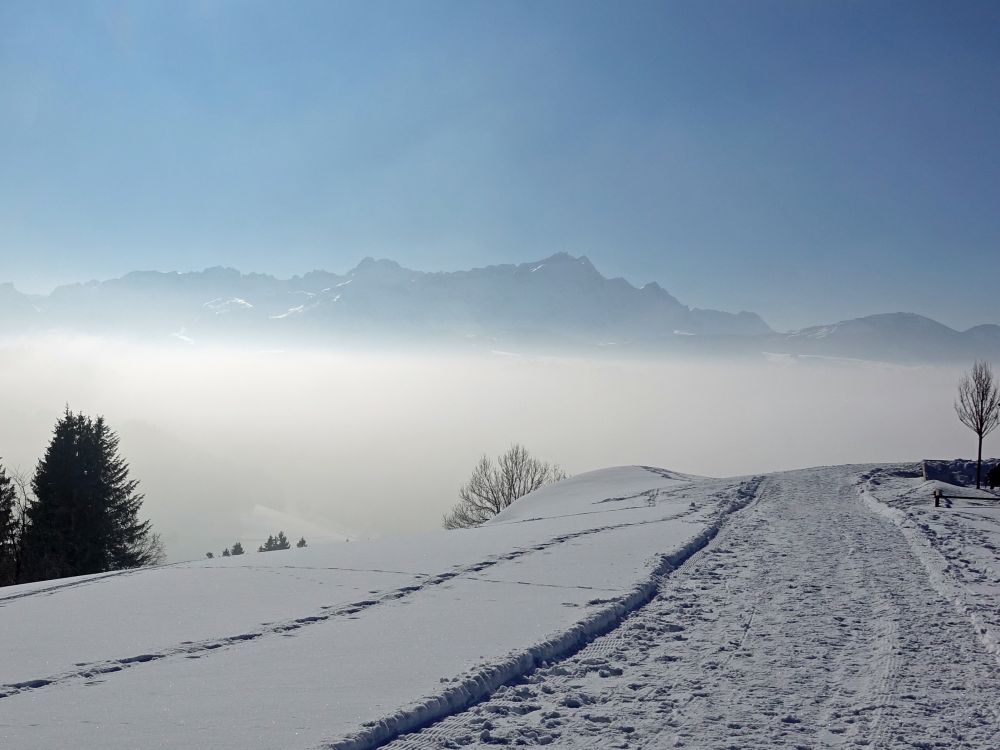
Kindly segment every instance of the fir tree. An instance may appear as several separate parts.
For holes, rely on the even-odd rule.
[[[230,552],[232,556],[240,555],[244,554],[244,549],[241,543],[238,540],[231,548]]]
[[[128,463],[119,455],[119,438],[107,425],[102,416],[93,421],[93,437],[100,474],[100,486],[104,496],[104,503],[109,525],[109,570],[118,570],[139,567],[160,562],[160,551],[151,549],[152,534],[150,521],[140,521],[138,515],[145,496],[137,492],[139,484],[138,480],[130,479]]]
[[[206,558],[209,559],[214,559],[214,553],[210,551],[206,553]]]
[[[151,531],[149,522],[137,519],[144,496],[137,492],[138,481],[130,479],[128,465],[118,453],[119,440],[101,416],[94,420],[81,414],[73,414],[68,408],[55,427],[53,436],[43,458],[39,461],[32,483],[36,501],[28,511],[28,525],[25,535],[25,581],[133,568],[162,561],[163,549],[159,537]]]
[[[289,549],[291,545],[288,540],[283,531],[279,531],[277,537],[270,535],[264,544],[258,548],[258,552],[264,552]]]
[[[299,548],[303,548],[307,546],[307,541],[302,536],[299,541],[296,543],[296,547]]]
[[[230,556],[230,552],[228,548],[225,548],[222,552],[222,557],[228,557]]]

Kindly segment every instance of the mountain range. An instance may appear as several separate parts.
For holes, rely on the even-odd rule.
[[[391,260],[366,258],[344,275],[319,270],[288,279],[218,267],[189,273],[145,271],[130,273],[120,278],[59,286],[49,295],[25,295],[9,284],[0,284],[0,335],[15,335],[54,330],[191,343],[250,342],[272,346],[302,343],[437,343],[489,348],[526,348],[535,351],[595,350],[642,354],[777,354],[910,362],[963,360],[1000,355],[1000,325],[981,325],[961,332],[913,313],[880,314],[787,333],[773,331],[757,313],[744,311],[736,313],[688,307],[654,282],[637,288],[622,278],[605,278],[587,258],[560,253],[532,263],[498,265],[453,272],[425,272],[408,269]]]

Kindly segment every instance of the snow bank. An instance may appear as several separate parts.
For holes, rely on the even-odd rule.
[[[981,645],[1000,662],[1000,611],[995,607],[1000,595],[1000,571],[996,566],[996,550],[1000,548],[1000,499],[989,493],[934,480],[915,479],[912,466],[877,467],[861,476],[859,490],[862,499],[870,509],[892,521],[901,531],[924,567],[935,590],[952,603],[956,611],[971,622]],[[950,508],[934,508],[932,493],[938,489],[947,494],[958,493],[982,498],[982,502],[957,499]]]

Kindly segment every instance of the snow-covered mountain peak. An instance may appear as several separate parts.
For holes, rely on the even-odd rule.
[[[215,267],[196,272],[140,271],[110,281],[62,286],[37,302],[42,311],[33,318],[30,311],[20,314],[38,327],[53,326],[100,334],[113,333],[165,336],[182,329],[198,342],[223,336],[274,337],[279,344],[289,337],[331,338],[405,336],[408,341],[421,336],[457,341],[505,340],[516,346],[520,339],[559,345],[642,342],[672,336],[675,329],[706,335],[753,335],[771,331],[759,318],[687,307],[656,284],[639,290],[623,279],[604,277],[586,257],[559,252],[537,261],[515,265],[497,265],[463,271],[431,273],[411,270],[390,259],[366,257],[344,276],[319,270],[284,280],[261,274],[244,274],[233,268]],[[240,308],[239,316],[219,314]],[[6,310],[11,303],[0,309],[0,328]],[[8,327],[16,324],[12,313],[7,316]]]
[[[9,285],[0,286],[0,333],[29,333],[48,329],[75,330],[90,334],[164,338],[179,330],[201,343],[240,339],[280,346],[292,341],[361,343],[403,341],[409,345],[423,340],[475,347],[486,345],[554,351],[568,347],[596,351],[613,341],[616,352],[681,352],[697,355],[782,353],[886,361],[964,361],[978,357],[1000,357],[1000,326],[983,324],[962,333],[916,313],[882,313],[779,335],[754,312],[733,313],[687,306],[653,280],[638,288],[625,279],[605,277],[587,258],[562,251],[528,263],[495,265],[452,272],[427,272],[408,269],[392,259],[367,257],[344,275],[320,270],[285,279],[220,266],[192,272],[137,271],[116,279],[60,286],[47,296],[25,296]],[[238,310],[238,315],[220,315],[223,310]]]

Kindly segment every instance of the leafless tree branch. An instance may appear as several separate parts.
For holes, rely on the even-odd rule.
[[[984,438],[1000,425],[1000,391],[991,366],[988,362],[976,360],[971,371],[963,375],[958,387],[958,397],[954,404],[955,411],[960,421],[978,436],[978,451],[976,485],[979,489],[981,485],[982,444]]]
[[[479,460],[468,482],[459,489],[459,501],[450,512],[443,516],[443,526],[447,529],[466,528],[479,525],[496,515],[517,499],[548,483],[565,478],[565,473],[557,466],[534,459],[522,445],[516,443],[494,461],[484,455]]]

